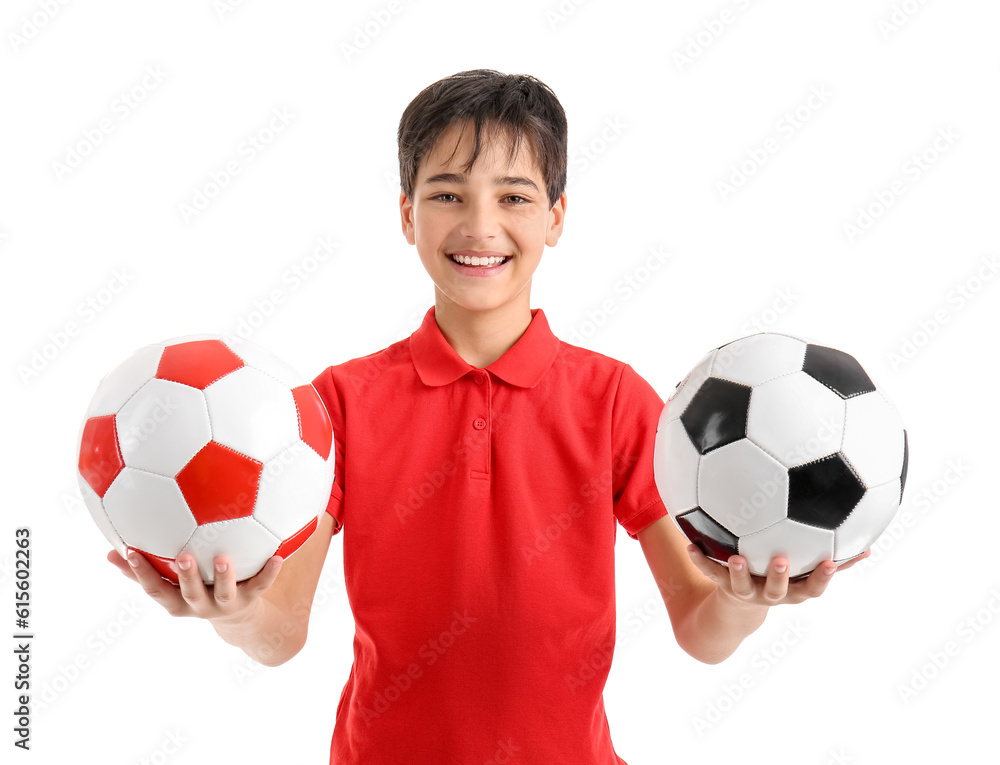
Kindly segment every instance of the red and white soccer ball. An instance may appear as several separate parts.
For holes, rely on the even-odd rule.
[[[229,336],[200,335],[179,338],[141,348],[102,380],[86,413],[79,442],[78,475],[82,497],[101,531],[122,556],[131,548],[142,553],[165,579],[178,582],[169,564],[181,553],[193,553],[204,582],[213,583],[213,556],[226,555],[231,559],[237,582],[253,576],[274,553],[287,558],[314,532],[328,500],[334,476],[333,431],[327,409],[310,382],[260,346]]]
[[[752,574],[765,575],[770,559],[778,554],[789,559],[789,576],[805,575],[827,558],[839,564],[864,553],[890,524],[900,503],[906,478],[908,458],[907,433],[892,402],[872,381],[853,355],[784,333],[759,333],[711,350],[669,397],[659,418],[654,451],[654,477],[665,506],[683,533],[709,557],[724,563],[733,554],[745,556]]]

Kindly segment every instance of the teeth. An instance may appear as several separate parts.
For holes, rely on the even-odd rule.
[[[465,265],[480,266],[492,266],[500,263],[507,259],[504,257],[496,257],[492,256],[488,257],[464,256],[452,255],[451,257],[454,261]]]

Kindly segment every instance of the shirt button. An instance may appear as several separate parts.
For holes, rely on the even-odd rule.
[[[486,426],[486,421],[481,418],[477,418],[473,423],[474,427],[478,430],[483,430]]]
[[[484,376],[481,374],[477,373],[474,377],[475,383],[478,384],[482,384],[484,381]]]

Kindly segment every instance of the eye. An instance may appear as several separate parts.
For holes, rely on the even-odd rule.
[[[449,202],[453,200],[457,200],[457,198],[454,194],[448,193],[443,193],[435,196],[431,197],[432,200],[436,200],[445,202]],[[451,200],[442,199],[445,197],[451,197]]]
[[[530,203],[530,201],[524,197],[517,195],[509,195],[505,198],[508,200],[519,200],[511,203],[515,205],[513,206],[518,206]]]

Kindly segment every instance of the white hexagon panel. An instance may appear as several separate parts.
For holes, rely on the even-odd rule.
[[[698,485],[698,506],[736,536],[747,535],[765,528],[787,517],[788,497],[788,474],[785,468],[750,440],[743,438],[701,456]]]
[[[776,556],[781,556],[788,560],[790,577],[796,577],[811,571],[823,561],[833,559],[835,548],[835,535],[834,531],[796,522],[790,519],[785,519],[769,527],[748,536],[739,538],[738,552],[747,559],[749,570],[761,573],[766,572],[771,559]]]
[[[900,478],[904,456],[904,440],[901,436],[903,429],[901,420],[895,407],[880,391],[873,391],[847,400],[847,427],[844,434],[842,450],[861,479],[869,486],[873,487]]]
[[[269,376],[251,367],[243,367],[206,387],[204,394],[213,427],[213,440],[249,457],[264,462],[270,459],[299,438],[297,414],[291,389]],[[254,413],[252,418],[245,416],[251,407]]]
[[[671,512],[675,514],[692,509],[698,505],[698,477],[699,455],[691,441],[687,438],[680,419],[666,420],[667,407],[662,412],[656,436],[656,453],[657,457],[654,461],[654,478],[664,503]]]
[[[839,451],[841,447],[845,417],[845,401],[812,377],[801,371],[771,380],[753,388],[747,423],[747,436],[787,467],[794,467]]]
[[[302,442],[297,442],[266,463],[261,477],[254,518],[281,540],[289,538],[311,519],[303,514],[288,513],[288,506],[308,508],[324,508],[329,498],[329,486],[333,480],[333,465],[330,460],[326,460]]]
[[[105,495],[104,504],[109,521],[122,539],[128,540],[128,545],[161,557],[172,557],[187,541],[197,528],[197,524],[175,481],[171,478],[126,467],[117,477]]]
[[[771,333],[763,333],[740,339],[717,350],[711,372],[712,376],[753,387],[769,381],[801,370],[807,346],[805,341],[790,336]]]
[[[103,379],[96,392],[87,411],[88,418],[104,415],[113,415],[148,381],[154,378],[164,349],[160,346],[147,346],[137,351]]]
[[[127,466],[172,477],[188,463],[195,454],[212,439],[212,430],[204,396],[201,391],[182,384],[160,379],[152,379],[140,387],[115,415],[117,432],[123,460]]]
[[[232,560],[236,577],[238,581],[254,575],[275,552],[281,541],[250,516],[237,519],[199,525],[189,540],[176,554],[189,553],[194,556],[200,573],[207,584],[214,583],[214,556],[226,556]]]
[[[284,386],[290,389],[308,384],[310,381],[282,360],[254,343],[232,336],[224,336],[222,341],[241,358],[247,366],[252,367],[271,377]]]

